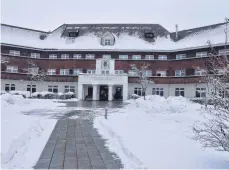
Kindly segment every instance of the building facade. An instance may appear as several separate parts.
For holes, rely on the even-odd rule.
[[[121,99],[126,100],[133,94],[142,95],[142,91],[141,86],[138,82],[138,77],[135,72],[131,68],[131,64],[135,64],[138,68],[145,64],[149,65],[145,73],[154,83],[149,85],[146,91],[146,95],[157,94],[165,97],[181,95],[188,98],[203,97],[206,90],[206,86],[202,78],[203,72],[206,68],[206,61],[212,50],[206,42],[210,39],[215,51],[215,55],[229,55],[229,50],[228,43],[225,44],[225,33],[224,31],[226,23],[217,24],[188,30],[178,31],[171,33],[161,26],[156,24],[65,24],[51,32],[47,32],[8,25],[1,24],[1,31],[2,35],[1,44],[1,91],[7,91],[16,90],[37,92],[48,91],[56,93],[63,92],[74,92],[80,100],[117,100]],[[34,81],[31,85],[31,72],[39,74],[45,72],[46,77],[44,81]]]

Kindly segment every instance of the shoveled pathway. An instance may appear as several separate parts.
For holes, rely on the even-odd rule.
[[[94,129],[91,121],[79,119],[66,119],[64,120],[58,120],[58,121],[44,149],[34,169],[97,169],[118,169],[122,168],[121,161],[112,153],[105,147],[105,142],[100,136],[95,128]]]

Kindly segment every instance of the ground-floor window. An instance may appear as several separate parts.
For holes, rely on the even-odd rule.
[[[164,96],[164,89],[162,88],[152,88],[152,95],[157,95]]]
[[[198,98],[202,98],[206,97],[206,88],[196,88],[196,97]]]
[[[184,98],[185,93],[184,88],[175,88],[175,96],[183,96]]]
[[[49,92],[58,93],[58,86],[54,86],[50,85],[49,87],[48,85],[48,90]]]
[[[16,87],[15,88],[15,84],[5,84],[5,91],[15,91]]]
[[[70,92],[76,93],[75,92],[75,86],[65,86],[65,93]]]
[[[27,91],[30,91],[28,92],[32,91],[32,93],[36,92],[36,85],[32,85],[32,89],[31,90],[31,85],[27,85]]]
[[[144,91],[143,93],[142,88],[134,88],[134,94],[136,94],[140,96],[143,96],[144,95]]]

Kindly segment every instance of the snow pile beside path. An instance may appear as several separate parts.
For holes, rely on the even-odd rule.
[[[21,112],[44,108],[49,109],[53,109],[64,104],[56,103],[49,100],[35,99],[24,99],[21,95],[16,95],[4,94],[0,96],[1,100],[1,148],[1,164],[2,168],[32,168],[36,163],[55,125],[56,121],[51,119],[46,119],[39,117],[35,117],[23,115]]]
[[[98,129],[99,133],[107,140],[107,145],[110,149],[118,154],[124,164],[124,168],[176,168],[188,169],[193,168],[229,168],[229,164],[228,160],[229,154],[225,152],[219,152],[209,148],[204,150],[197,141],[192,140],[193,134],[192,127],[194,122],[203,120],[200,114],[201,105],[191,102],[187,99],[182,97],[170,97],[166,99],[159,96],[146,96],[146,101],[141,98],[127,101],[129,104],[124,108],[119,109],[116,113],[109,114],[107,120],[102,117],[97,117],[94,122],[94,126]]]

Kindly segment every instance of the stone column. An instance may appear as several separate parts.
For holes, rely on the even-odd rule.
[[[113,85],[109,85],[108,88],[108,101],[112,101],[113,99]]]
[[[128,85],[124,84],[123,87],[123,101],[127,100],[128,98]]]
[[[78,98],[79,100],[83,100],[83,92],[84,92],[83,88],[83,84],[78,84]]]
[[[93,85],[93,100],[97,100],[97,85]]]

